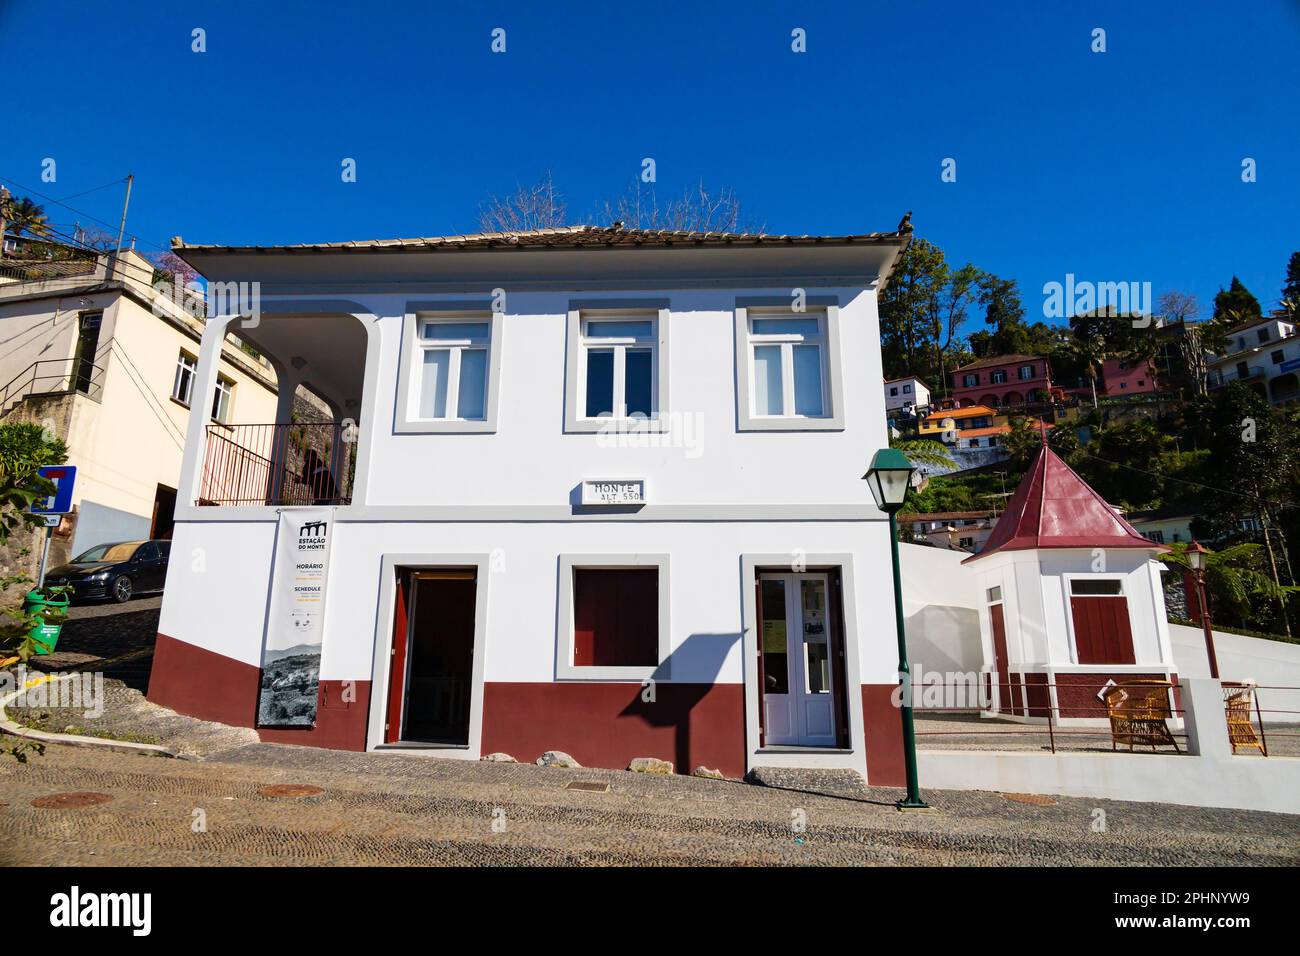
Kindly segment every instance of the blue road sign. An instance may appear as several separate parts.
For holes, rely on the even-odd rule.
[[[30,509],[31,513],[49,515],[60,515],[72,511],[72,497],[77,467],[70,465],[42,466],[38,471],[41,476],[54,483],[56,489],[54,495],[34,503]]]

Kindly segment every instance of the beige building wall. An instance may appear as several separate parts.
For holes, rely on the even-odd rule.
[[[62,528],[65,550],[74,554],[99,543],[148,535],[159,485],[176,489],[191,409],[172,398],[180,353],[198,357],[203,323],[155,292],[148,283],[152,267],[135,253],[125,253],[117,269],[103,260],[92,274],[41,282],[6,283],[0,289],[0,389],[8,388],[8,396],[0,410],[0,423],[27,421],[43,424],[69,444],[69,462],[79,468],[73,499],[78,515]],[[227,420],[231,425],[275,422],[277,398],[274,373],[268,363],[226,342],[219,373],[234,385]],[[66,391],[77,349],[81,315],[98,311],[103,314],[94,364],[98,367],[89,395]],[[193,407],[206,418],[211,415],[213,395],[193,395]],[[63,394],[18,400],[51,392]]]
[[[158,485],[176,489],[191,410],[172,397],[180,353],[197,358],[199,340],[181,319],[159,318],[132,299],[122,296],[105,315],[100,352],[105,373],[101,402],[83,399],[75,403],[67,435],[71,462],[79,466],[78,487],[73,499],[84,513],[86,502],[146,519],[151,518]],[[256,359],[227,344],[220,373],[234,384],[228,419],[230,424],[275,422],[276,400],[271,371],[259,372]],[[213,395],[192,396],[193,409],[206,417],[211,415]],[[99,544],[78,533],[75,549]]]

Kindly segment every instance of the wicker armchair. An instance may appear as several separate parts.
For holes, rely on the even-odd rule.
[[[1256,686],[1254,682],[1225,682],[1223,684],[1226,717],[1230,742],[1234,754],[1241,748],[1253,748],[1259,751],[1262,755],[1267,756],[1267,751],[1252,722],[1252,711],[1254,707]]]
[[[1111,729],[1113,751],[1117,749],[1117,744],[1127,744],[1131,752],[1136,744],[1149,745],[1153,752],[1158,745],[1172,745],[1176,752],[1181,752],[1165,721],[1172,717],[1169,695],[1172,686],[1170,682],[1157,680],[1132,680],[1112,688],[1104,695]]]

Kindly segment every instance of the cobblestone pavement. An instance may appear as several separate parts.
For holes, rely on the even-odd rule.
[[[134,599],[123,604],[103,602],[71,606],[54,653],[33,658],[30,666],[45,670],[79,670],[102,671],[109,678],[115,678],[143,693],[147,688],[162,599],[160,595]]]
[[[26,764],[0,760],[0,863],[26,865],[201,865],[460,864],[483,865],[844,865],[970,865],[1300,865],[1300,816],[1060,798],[1029,802],[992,793],[928,792],[936,814],[901,814],[890,805],[898,792],[866,788],[839,798],[727,781],[462,761],[412,755],[342,753],[265,744],[235,747],[201,762],[53,746]],[[36,799],[80,790],[106,794],[111,800],[79,809],[34,807]],[[291,784],[322,788],[316,796],[264,796],[263,786]],[[566,789],[573,781],[608,785],[607,793]],[[1105,832],[1094,831],[1099,810],[1104,811]]]

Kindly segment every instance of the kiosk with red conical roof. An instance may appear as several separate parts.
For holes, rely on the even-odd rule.
[[[1049,706],[1059,719],[1092,719],[1105,716],[1105,707],[1097,694],[1107,682],[1149,678],[1176,681],[1157,553],[1168,549],[1145,538],[1044,443],[983,549],[963,562],[978,577],[987,608],[981,619],[985,668],[996,687],[994,713],[1025,720],[1046,719]]]

